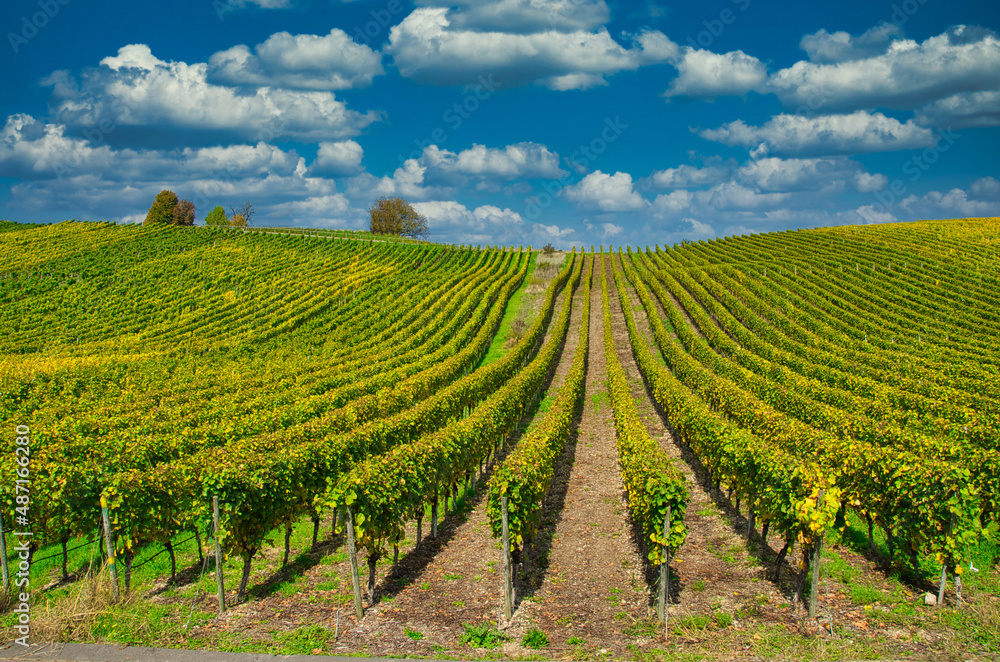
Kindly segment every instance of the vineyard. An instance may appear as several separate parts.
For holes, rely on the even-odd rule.
[[[39,226],[0,222],[0,555],[4,559],[0,647],[17,635],[18,569],[29,567],[33,641],[89,641],[246,651],[405,657],[604,659],[736,658],[990,658],[1000,649],[1000,219],[964,219],[781,232],[655,247],[538,252],[530,248],[437,245],[345,231],[152,227],[70,222]]]

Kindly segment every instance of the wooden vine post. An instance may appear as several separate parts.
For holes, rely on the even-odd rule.
[[[2,512],[0,512],[0,566],[2,566],[2,573],[3,591],[4,593],[9,590],[9,572],[7,555],[5,537],[5,532]]]
[[[504,619],[507,624],[511,621],[513,613],[514,594],[513,585],[513,578],[511,564],[511,551],[509,530],[508,509],[508,498],[504,495],[501,499],[502,535],[502,555],[503,577],[504,586],[503,590],[504,596]]]
[[[825,531],[821,531],[814,547],[811,572],[812,570],[810,597],[808,609],[808,614],[811,619],[815,617],[818,602],[820,565],[821,553]],[[823,502],[824,491],[820,490],[818,497],[817,507],[819,508]]]
[[[669,616],[668,610],[669,602],[669,572],[670,558],[669,535],[671,527],[671,506],[668,505],[664,522],[663,534],[664,542],[663,557],[660,568],[660,574],[658,608],[658,616],[664,625],[664,636],[667,637]]]
[[[360,586],[359,571],[357,559],[357,553],[353,515],[349,507],[346,509],[345,526],[347,534],[348,554],[351,566],[352,579],[355,613],[358,619],[363,618],[363,605]]]
[[[944,600],[944,596],[947,580],[947,564],[945,561],[942,566],[941,576],[937,600],[937,606],[943,605]]]
[[[433,499],[431,511],[431,538],[436,540],[437,536],[438,506],[439,497],[437,487],[435,487],[434,499]]]
[[[101,509],[106,548],[109,562],[109,567],[112,583],[114,602],[119,602],[120,598],[117,575],[115,548],[112,536],[109,511],[106,504],[106,500],[102,496],[101,501]]]
[[[812,573],[810,599],[809,603],[808,612],[810,618],[815,618],[818,600],[820,565],[820,558],[823,541],[823,535],[821,534],[816,542],[812,562]]]
[[[220,528],[221,530],[219,500],[218,496],[213,496],[213,529],[214,551],[216,570],[218,606],[220,616],[225,613],[225,593],[223,569],[223,556],[220,538]]]
[[[942,565],[941,580],[940,580],[937,603],[938,606],[943,605],[947,580],[947,574],[948,568],[947,563],[947,559],[945,559]],[[953,512],[946,535],[946,536],[950,536],[955,524],[955,516]]]

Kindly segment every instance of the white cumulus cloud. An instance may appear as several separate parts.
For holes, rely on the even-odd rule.
[[[808,159],[767,157],[749,161],[739,168],[736,174],[738,180],[746,184],[768,191],[783,191],[816,190],[849,183],[859,191],[868,192],[881,189],[887,182],[885,175],[867,173],[861,164],[845,157]]]
[[[125,136],[145,140],[183,135],[189,140],[196,137],[214,142],[242,139],[270,141],[279,138],[313,141],[339,139],[355,135],[380,117],[375,111],[363,114],[350,110],[329,91],[300,91],[260,87],[251,94],[242,94],[235,88],[210,84],[207,79],[207,63],[162,62],[143,43],[121,47],[117,55],[102,59],[100,67],[85,72],[79,82],[66,72],[57,72],[44,81],[54,88],[51,105],[56,121],[71,126],[93,127],[109,123],[116,131],[109,133],[109,140]],[[142,128],[141,132],[125,130],[132,127]]]
[[[550,242],[562,243],[576,231],[572,228],[526,222],[517,211],[492,205],[484,205],[471,209],[459,202],[452,200],[431,200],[412,204],[414,208],[427,218],[431,236],[436,241],[444,241],[463,244],[495,244],[516,245],[540,247]]]
[[[416,159],[407,159],[402,166],[396,168],[391,176],[376,177],[366,172],[350,178],[347,183],[348,191],[353,198],[374,198],[386,196],[398,196],[422,200],[441,192],[436,190],[429,190],[425,185],[425,175],[427,168],[419,163]]]
[[[312,196],[297,200],[272,205],[267,210],[269,218],[278,221],[277,225],[285,225],[294,226],[307,224],[312,227],[320,226],[340,227],[361,229],[360,218],[361,214],[360,210],[353,210],[346,196],[340,193],[334,193],[328,195]]]
[[[704,50],[685,47],[682,59],[675,64],[680,73],[663,96],[714,97],[724,95],[743,95],[751,91],[761,91],[767,79],[766,66],[758,59],[739,50],[722,54]]]
[[[360,173],[363,154],[363,149],[361,145],[353,140],[333,142],[320,142],[316,158],[310,166],[310,173],[322,176],[339,176]]]
[[[819,106],[825,112],[875,108],[879,107],[909,109],[955,94],[997,89],[1000,84],[1000,39],[991,31],[968,26],[958,26],[922,42],[905,39],[892,40],[881,54],[853,59],[863,47],[846,42],[846,53],[831,52],[829,34],[810,45],[811,53],[821,55],[822,61],[801,61],[772,75],[767,84],[786,107]]]
[[[726,168],[715,166],[708,166],[700,168],[687,164],[683,164],[677,167],[656,171],[649,177],[649,184],[659,188],[689,188],[715,184],[726,178],[729,172]]]
[[[704,205],[712,207],[718,210],[744,210],[766,208],[775,208],[783,205],[790,197],[790,193],[763,193],[735,182],[725,182],[705,191],[695,192],[695,198]]]
[[[975,198],[987,200],[1000,200],[1000,181],[993,177],[984,177],[973,182],[970,187],[969,191]]]
[[[1000,216],[1000,201],[977,199],[966,191],[959,188],[955,188],[945,192],[931,191],[922,196],[911,195],[899,202],[899,206],[909,212],[916,218],[994,217]]]
[[[747,125],[741,120],[728,123],[717,129],[702,130],[698,133],[703,138],[728,145],[738,145],[749,148],[763,148],[768,153],[815,155],[879,152],[927,147],[936,143],[937,139],[932,131],[909,120],[904,123],[879,113],[858,111],[848,114],[811,117],[797,115],[779,114],[761,126]]]
[[[417,5],[451,8],[449,15],[452,24],[456,29],[484,32],[501,32],[517,34],[525,34],[548,31],[572,32],[582,30],[590,30],[605,24],[610,18],[609,8],[603,0],[450,0],[443,2],[431,1],[417,1]]]
[[[676,216],[689,210],[694,200],[694,193],[685,189],[679,189],[667,194],[661,194],[656,197],[652,204],[652,208],[654,215],[662,217],[672,216]]]
[[[211,55],[208,65],[208,82],[223,85],[321,90],[332,90],[365,87],[371,84],[373,78],[384,73],[381,63],[381,55],[365,45],[358,44],[342,30],[335,28],[326,36],[306,34],[294,35],[287,32],[277,32],[251,50],[245,45],[238,45]]]
[[[302,159],[293,151],[286,151],[261,141],[255,145],[226,145],[165,150],[127,149],[112,150],[108,145],[96,145],[79,137],[68,137],[64,125],[43,123],[27,115],[20,114],[9,117],[0,135],[0,174],[23,179],[67,179],[87,175],[113,181],[152,181],[162,179],[234,178],[293,175],[300,167]]]
[[[800,47],[807,52],[809,58],[812,62],[824,64],[851,61],[880,56],[888,50],[893,40],[904,36],[901,27],[891,23],[886,23],[874,27],[859,36],[853,36],[843,30],[831,33],[822,28],[815,33],[804,36],[800,42]]]
[[[568,173],[559,167],[559,155],[539,143],[523,142],[499,148],[491,148],[478,144],[457,153],[431,145],[424,149],[420,162],[431,170],[436,170],[442,173],[500,180],[547,178],[556,179],[565,177]]]
[[[631,47],[623,46],[613,39],[604,27],[591,31],[562,32],[555,30],[525,33],[506,32],[498,30],[475,31],[452,24],[451,10],[445,7],[422,7],[416,9],[390,31],[389,43],[385,48],[402,75],[422,83],[441,85],[473,84],[483,75],[494,75],[504,89],[538,82],[555,90],[582,89],[607,84],[604,76],[667,60],[677,52],[677,46],[658,31],[645,31],[633,36]]]
[[[92,146],[85,140],[66,136],[65,126],[44,123],[27,114],[17,114],[8,117],[0,135],[0,175],[23,179],[46,179],[65,176],[77,168],[92,170],[110,168],[116,157],[107,145]]]
[[[1000,126],[1000,89],[987,91],[959,93],[930,103],[919,109],[916,115],[917,122],[922,125],[952,128],[962,128]]]
[[[632,178],[629,173],[616,172],[613,176],[598,170],[589,174],[576,184],[567,186],[560,191],[560,195],[580,207],[608,212],[637,211],[647,207],[649,203],[634,189]]]

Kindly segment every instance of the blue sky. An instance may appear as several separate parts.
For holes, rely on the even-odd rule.
[[[364,228],[370,204],[380,196],[402,195],[429,219],[432,240],[471,244],[642,245],[790,228],[1000,214],[1000,8],[996,3],[931,0],[818,3],[719,0],[698,3],[616,2],[605,0],[353,0],[196,0],[164,4],[70,0],[7,0],[0,11],[0,218],[22,221],[96,220],[141,221],[155,194],[165,187],[196,203],[199,223],[213,206],[254,202],[259,225]]]

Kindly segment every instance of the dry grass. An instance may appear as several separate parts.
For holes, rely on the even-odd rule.
[[[519,315],[512,323],[509,330],[506,345],[508,346],[512,346],[518,342],[525,334],[528,329],[528,325],[524,317]]]
[[[563,251],[554,251],[554,252],[547,254],[543,252],[538,255],[536,259],[536,264],[539,266],[560,265],[565,261],[567,253]]]
[[[0,589],[0,614],[5,613],[14,607],[15,603],[13,592],[9,592],[4,589]]]
[[[87,640],[98,618],[112,614],[112,609],[119,610],[141,599],[135,592],[121,596],[120,602],[116,605],[113,599],[112,585],[107,565],[99,572],[89,576],[74,584],[67,595],[57,600],[40,601],[33,609],[32,626],[32,635],[41,641],[76,641]]]

